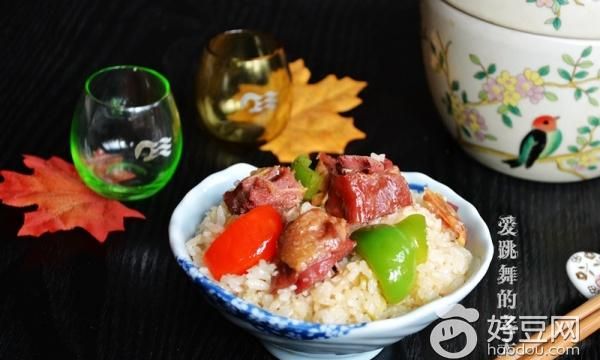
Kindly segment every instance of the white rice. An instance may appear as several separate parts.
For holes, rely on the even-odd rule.
[[[425,216],[427,225],[428,258],[426,262],[417,266],[417,279],[411,293],[398,304],[388,305],[379,290],[376,278],[365,261],[355,254],[336,265],[340,271],[300,294],[295,294],[295,286],[279,290],[274,295],[270,291],[270,282],[276,271],[276,265],[263,261],[251,268],[243,275],[224,275],[219,283],[237,296],[279,315],[307,321],[339,324],[361,322],[393,317],[403,314],[451,292],[463,284],[473,258],[470,252],[455,242],[455,238],[452,233],[443,228],[442,221],[421,205],[422,200],[419,195],[413,194],[414,204],[395,213],[379,219],[373,223],[396,223],[411,214],[418,213]],[[199,225],[197,235],[187,242],[186,246],[194,261],[206,275],[210,276],[208,269],[202,264],[202,255],[209,245],[223,230],[228,220],[232,217],[225,205],[222,204],[211,209]],[[299,211],[304,212],[311,208],[310,204],[304,203]]]

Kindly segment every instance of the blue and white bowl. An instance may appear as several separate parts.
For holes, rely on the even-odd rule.
[[[376,356],[384,347],[421,330],[438,318],[437,314],[457,303],[473,290],[486,273],[493,255],[493,246],[488,228],[474,207],[445,185],[439,183],[423,174],[407,172],[403,173],[413,191],[422,191],[426,186],[442,194],[451,202],[459,208],[458,213],[468,228],[469,236],[466,247],[470,250],[474,257],[466,282],[453,293],[422,306],[404,315],[395,318],[370,322],[346,325],[328,325],[301,321],[276,315],[245,301],[222,288],[213,280],[204,275],[193,262],[187,251],[185,243],[194,236],[198,225],[208,210],[221,202],[223,193],[233,187],[235,182],[248,176],[255,167],[247,164],[237,164],[211,175],[187,193],[172,215],[169,228],[170,245],[177,261],[194,282],[201,287],[207,300],[221,312],[225,317],[238,326],[250,332],[261,340],[269,352],[281,359],[370,359]]]

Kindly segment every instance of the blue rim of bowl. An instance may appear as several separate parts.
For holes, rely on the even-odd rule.
[[[274,314],[246,301],[234,295],[220,286],[214,281],[201,272],[197,266],[188,260],[178,257],[177,261],[180,265],[196,284],[200,285],[206,292],[206,297],[210,303],[218,308],[224,308],[228,313],[249,323],[258,330],[269,334],[297,340],[312,340],[325,339],[342,336],[347,334],[353,329],[366,326],[367,322],[343,325],[339,324],[320,324],[293,319]]]
[[[418,316],[420,310],[432,308],[437,303],[442,303],[442,307],[447,308],[458,302],[478,285],[487,272],[492,259],[494,250],[487,226],[481,219],[488,236],[490,251],[486,253],[485,258],[481,258],[479,268],[467,279],[463,285],[451,293],[423,305],[405,314],[391,318],[351,324],[324,324],[294,319],[275,314],[256,305],[250,303],[233,294],[208,277],[191,261],[175,254],[176,260],[193,282],[201,286],[205,291],[204,295],[208,302],[219,310],[224,309],[228,314],[248,323],[261,332],[294,340],[323,340],[348,335],[352,330],[364,328],[368,325],[384,324],[396,321],[401,318],[408,319],[411,315]],[[474,206],[465,200],[444,184],[438,182],[423,174],[417,173],[411,173],[422,178],[423,183],[409,183],[409,188],[416,192],[421,193],[432,183],[444,188],[444,192],[454,195],[463,201],[468,210],[479,215]],[[458,293],[462,288],[467,292],[461,297]]]

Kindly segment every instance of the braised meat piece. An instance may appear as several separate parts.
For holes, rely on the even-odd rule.
[[[270,205],[277,209],[282,214],[287,210],[297,206],[301,203],[305,189],[302,186],[295,178],[291,170],[287,167],[274,166],[255,170],[250,176],[244,179],[232,190],[225,193],[223,199],[232,214],[243,214],[256,207],[262,205]]]
[[[324,211],[318,208],[314,208],[301,215],[287,226],[279,240],[279,258],[291,268],[296,271],[301,272],[305,270],[311,265],[326,258],[344,242],[349,241],[346,226],[346,221],[342,219],[330,216]]]
[[[349,223],[354,224],[366,223],[373,219],[392,213],[402,207],[410,205],[412,201],[410,190],[406,181],[397,167],[392,164],[387,158],[381,161],[372,157],[343,155],[335,158],[325,154],[320,154],[319,159],[328,170],[328,199],[325,206],[328,213],[335,216],[345,218]]]
[[[352,252],[356,244],[353,240],[347,240],[340,243],[338,248],[331,252],[330,256],[320,261],[315,262],[306,269],[298,274],[298,278],[296,282],[297,292],[301,292],[311,287],[316,283],[324,279],[332,269],[336,263]]]
[[[287,226],[279,240],[279,257],[281,262],[278,267],[278,274],[273,281],[274,290],[296,283],[298,293],[326,277],[335,264],[353,250],[355,243],[348,238],[347,224],[345,220],[331,216],[319,208],[314,208],[301,215]]]
[[[388,158],[381,161],[369,156],[345,155],[334,157],[324,154],[320,154],[319,158],[327,168],[330,173],[339,173],[341,174],[353,172],[360,172],[368,174],[382,172],[394,168],[393,164]]]

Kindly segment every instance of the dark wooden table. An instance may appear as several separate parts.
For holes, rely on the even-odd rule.
[[[226,29],[244,27],[273,32],[285,45],[291,59],[303,57],[317,80],[330,72],[365,80],[370,84],[362,94],[365,103],[353,112],[357,126],[369,134],[366,140],[354,142],[346,149],[351,154],[386,153],[405,170],[424,172],[452,187],[477,207],[493,231],[500,215],[513,214],[518,220],[519,279],[513,290],[518,293],[518,308],[511,312],[496,308],[498,259],[494,260],[486,278],[463,303],[479,310],[482,318],[475,324],[480,341],[472,359],[487,359],[488,318],[502,314],[535,315],[563,314],[584,301],[567,279],[563,266],[571,253],[580,250],[600,250],[600,182],[596,180],[566,185],[541,184],[514,179],[487,169],[469,158],[453,141],[440,122],[427,89],[420,54],[418,7],[417,0],[288,0],[247,0],[121,1],[0,1],[0,168],[23,171],[20,154],[69,158],[68,135],[72,113],[86,76],[98,68],[113,64],[140,64],[161,70],[171,81],[182,118],[185,140],[184,153],[179,169],[168,186],[153,198],[129,204],[146,214],[147,221],[128,221],[125,233],[114,233],[101,245],[81,229],[34,238],[15,236],[23,220],[23,210],[0,206],[0,359],[266,359],[271,357],[254,338],[230,324],[205,303],[199,291],[175,263],[168,245],[167,227],[172,210],[185,193],[208,174],[240,161],[269,166],[277,160],[270,154],[253,149],[225,146],[200,130],[193,100],[193,79],[201,48],[211,35]],[[429,328],[385,349],[378,359],[438,359],[429,343]],[[581,344],[581,359],[600,359],[600,336],[596,335]]]

